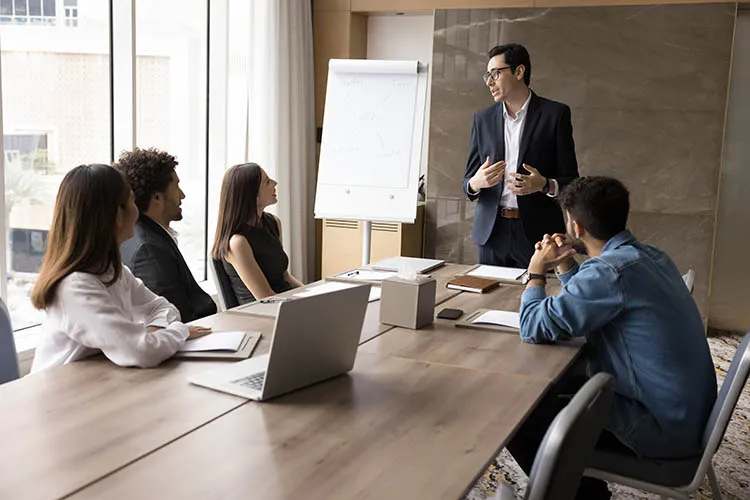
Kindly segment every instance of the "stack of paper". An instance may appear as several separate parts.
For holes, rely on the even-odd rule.
[[[353,284],[340,282],[324,282],[324,283],[307,287],[306,287],[304,291],[296,293],[292,296],[299,297],[308,297],[336,291],[357,286]]]
[[[468,272],[467,275],[480,277],[491,278],[507,282],[520,282],[521,279],[526,271],[525,269],[504,267],[487,265],[480,265]]]

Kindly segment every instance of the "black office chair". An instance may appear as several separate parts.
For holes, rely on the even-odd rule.
[[[222,261],[213,258],[209,255],[209,259],[212,264],[212,275],[218,294],[220,306],[222,310],[230,309],[239,305],[239,302],[233,290],[229,277],[224,268]]]
[[[588,381],[576,394],[568,405],[558,413],[546,433],[536,455],[529,478],[529,483],[524,499],[529,500],[572,500],[576,495],[584,470],[602,430],[610,409],[614,391],[614,377],[605,373],[598,373]],[[493,500],[502,500],[513,498],[512,490],[506,485],[502,485]]]

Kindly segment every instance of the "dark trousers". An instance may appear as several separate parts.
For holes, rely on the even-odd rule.
[[[525,269],[529,264],[530,259],[534,252],[534,245],[528,239],[524,231],[521,218],[509,219],[502,217],[498,214],[491,234],[486,244],[478,246],[478,259],[480,264],[484,264]]]
[[[578,390],[587,380],[585,373],[583,360],[579,360],[560,380],[553,385],[536,408],[532,412],[506,447],[518,464],[528,476],[531,470],[535,456],[547,430],[558,413],[563,409]],[[586,477],[582,477],[575,499],[580,500],[608,500],[611,496],[605,481]],[[621,454],[631,454],[635,456],[634,452],[618,440],[611,432],[603,430],[595,449],[612,451]]]

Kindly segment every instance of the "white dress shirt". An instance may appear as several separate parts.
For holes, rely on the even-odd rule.
[[[508,113],[507,105],[503,102],[504,130],[505,158],[506,165],[504,176],[504,181],[513,179],[512,174],[516,173],[518,165],[520,152],[520,145],[525,125],[528,108],[531,98],[531,92],[529,96],[514,118]],[[508,188],[510,186],[504,183],[499,206],[505,208],[518,209],[517,196]],[[549,179],[550,184],[548,196],[553,197],[557,196],[558,187],[556,179]]]
[[[114,363],[121,366],[153,367],[170,357],[183,345],[189,334],[188,327],[180,322],[180,312],[165,299],[152,292],[123,265],[121,278],[109,286],[104,284],[111,276],[77,272],[70,274],[58,284],[53,302],[47,309],[43,324],[44,330],[40,344],[37,348],[31,371],[35,372],[51,367],[66,364],[101,352]],[[147,330],[148,325],[161,328],[151,333]]]
[[[505,181],[513,179],[513,174],[517,172],[517,168],[520,151],[520,144],[526,119],[527,112],[531,97],[531,92],[514,119],[507,110],[507,104],[503,102],[504,130],[505,158],[506,165],[504,176]],[[504,183],[500,201],[500,206],[506,208],[518,208],[517,197],[509,188],[507,184]]]

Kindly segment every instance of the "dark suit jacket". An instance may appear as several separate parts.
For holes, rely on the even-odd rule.
[[[141,215],[136,223],[134,237],[121,244],[120,249],[123,262],[152,292],[165,298],[179,310],[183,322],[187,322],[216,313],[217,308],[213,300],[196,282],[174,240],[159,224],[145,215]]]
[[[540,97],[532,92],[520,143],[517,173],[529,174],[522,165],[527,164],[537,169],[542,176],[557,180],[560,190],[579,175],[573,138],[570,109],[567,105]],[[469,157],[463,182],[463,190],[471,201],[477,200],[472,237],[476,245],[484,245],[490,236],[498,213],[497,209],[504,183],[489,189],[482,189],[476,196],[468,193],[468,182],[489,155],[491,164],[505,159],[503,103],[498,103],[475,113],[472,126]],[[532,244],[540,240],[545,233],[566,232],[562,213],[555,199],[540,192],[518,197],[518,206],[526,235]]]

